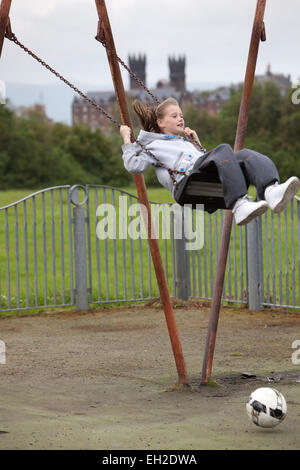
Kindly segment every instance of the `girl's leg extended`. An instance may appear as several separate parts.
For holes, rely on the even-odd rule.
[[[255,217],[266,211],[268,207],[266,201],[254,202],[250,202],[247,193],[250,179],[246,173],[246,178],[238,160],[230,145],[226,144],[222,144],[207,153],[194,164],[194,169],[203,170],[209,172],[217,172],[220,180],[222,184],[224,197],[227,209],[232,209],[237,224],[242,225],[246,224]]]
[[[217,172],[222,185],[225,202],[228,209],[232,209],[236,200],[248,193],[247,192],[248,186],[235,154],[229,144],[221,144],[208,152],[195,163],[194,169],[197,169],[209,172]]]
[[[294,176],[289,178],[286,182],[279,184],[280,178],[276,167],[270,158],[256,151],[255,151],[246,148],[236,153],[236,158],[244,174],[245,179],[248,187],[251,184],[255,186],[257,191],[257,199],[261,201],[265,200],[272,211],[278,213],[282,211],[293,198],[299,189],[300,187],[300,183],[299,178]]]
[[[244,175],[247,185],[255,185],[257,192],[257,199],[260,200],[265,199],[265,189],[269,186],[280,181],[280,178],[276,167],[270,158],[258,152],[244,148],[236,153],[235,156]]]

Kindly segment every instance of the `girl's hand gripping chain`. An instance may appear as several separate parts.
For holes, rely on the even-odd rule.
[[[184,132],[185,138],[194,144],[196,143],[197,144],[201,145],[199,138],[196,132],[188,127],[186,127],[183,132]]]
[[[131,143],[131,128],[129,126],[123,125],[120,128],[120,133],[123,139],[125,145],[126,144]]]

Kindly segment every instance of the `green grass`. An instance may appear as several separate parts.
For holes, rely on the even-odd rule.
[[[68,223],[68,202],[66,190],[56,191],[51,195],[50,191],[45,192],[44,198],[40,194],[17,206],[0,211],[0,288],[1,310],[57,304],[71,304],[71,275],[75,280],[69,246],[70,230]],[[90,213],[88,238],[91,251],[88,269],[88,286],[92,286],[92,300],[108,302],[116,297],[121,302],[123,298],[157,297],[158,293],[155,275],[150,256],[147,240],[98,240],[96,236],[96,226],[99,221],[96,217],[96,209],[104,200],[103,191],[91,189],[89,201]],[[293,278],[297,289],[299,285],[299,266],[292,264],[292,249],[296,260],[300,258],[299,251],[299,224],[296,203],[288,209],[286,216],[288,230],[285,232],[283,221],[285,216],[275,216],[272,222],[270,212],[263,219],[263,240],[268,240],[269,265],[277,276],[269,279],[270,295],[264,300],[270,304],[278,300],[282,303],[296,301],[296,305],[300,305],[299,290],[293,292],[291,287]],[[205,248],[199,252],[190,251],[191,283],[191,295],[197,297],[211,298],[212,289],[221,231],[221,214],[219,210],[210,217],[205,216],[205,231],[206,239]],[[226,299],[244,301],[246,285],[245,231],[233,225],[231,239],[235,239],[237,248],[235,253],[230,249],[225,278]],[[169,288],[172,294],[176,294],[175,283],[172,267],[172,241],[160,239],[159,244],[167,275]],[[0,191],[0,208],[32,194],[33,190]],[[148,195],[151,202],[174,202],[169,193],[163,188],[148,188]],[[106,190],[106,202],[111,203],[113,196],[115,200],[117,221],[119,213],[119,193]],[[274,233],[274,261],[271,256],[271,233]],[[284,283],[281,285],[278,274],[280,270],[285,274]],[[123,190],[136,195],[136,187],[130,187]],[[9,238],[5,236],[5,225],[9,226]],[[29,274],[28,283],[26,285],[26,266]],[[237,268],[238,277],[234,278],[232,273]],[[264,258],[265,270],[267,259],[266,248]],[[19,245],[19,258],[15,255]],[[43,201],[45,205],[45,213],[43,217]],[[27,224],[25,224],[25,210],[27,214]],[[7,274],[9,260],[9,283]],[[36,239],[36,251],[34,247],[34,239]],[[50,223],[53,215],[54,224]],[[54,249],[55,257],[51,256]],[[35,206],[35,220],[33,215]]]
[[[14,206],[0,212],[0,261],[1,309],[55,304],[67,304],[71,302],[71,275],[75,276],[69,249],[70,229],[68,222],[68,203],[66,190],[55,190],[51,201],[51,192],[47,191],[44,196],[45,213],[43,217],[43,199],[41,194],[35,196],[35,201],[30,197],[24,207],[24,202],[17,204],[17,211]],[[97,194],[91,189],[90,198],[90,236],[87,235],[91,247],[90,268],[88,272],[88,283],[93,285],[93,300],[108,301],[116,297],[121,300],[124,298],[124,278],[128,279],[126,287],[126,298],[137,298],[158,295],[154,273],[149,257],[147,240],[134,241],[132,253],[129,240],[98,240],[96,236],[96,210],[99,204],[104,202],[102,191]],[[0,208],[33,194],[34,190],[21,190],[0,192]],[[110,203],[112,199],[112,191],[107,191],[106,203]],[[149,292],[149,276],[154,290]],[[29,281],[26,285],[26,268],[29,274]],[[118,193],[115,191],[116,205],[118,207]],[[99,245],[100,257],[97,256],[96,245]],[[123,247],[126,247],[126,256],[123,257]],[[9,235],[7,239],[5,233],[6,225]],[[15,257],[19,246],[19,258]],[[25,211],[27,215],[27,222],[25,225]],[[115,266],[117,266],[117,278],[115,274]],[[128,188],[131,193],[135,192],[132,188]],[[37,242],[34,250],[34,238]],[[50,223],[53,215],[54,224]],[[133,275],[135,282],[130,282]],[[44,256],[44,245],[47,249]],[[113,255],[116,248],[117,256]],[[51,256],[54,249],[55,257]],[[162,196],[167,191],[161,191]],[[35,220],[33,215],[35,205]],[[9,277],[7,272],[9,263]],[[125,265],[125,273],[122,272]]]

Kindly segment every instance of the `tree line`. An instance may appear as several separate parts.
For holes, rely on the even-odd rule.
[[[30,112],[26,118],[17,116],[8,106],[0,105],[0,185],[1,190],[16,188],[41,188],[54,185],[69,184],[104,184],[120,187],[130,185],[133,180],[131,175],[124,169],[122,158],[121,138],[117,129],[112,129],[111,135],[104,135],[100,128],[93,131],[86,125],[69,126],[61,123],[50,124],[45,116],[37,112]],[[249,115],[245,147],[256,150],[270,157],[278,167],[280,175],[284,179],[292,175],[300,175],[300,105],[294,104],[292,100],[293,88],[284,97],[277,86],[270,81],[263,84],[255,83],[253,90]],[[192,104],[188,104],[184,110],[186,125],[196,130],[203,145],[208,149],[215,147],[223,141],[233,145],[234,143],[242,89],[231,89],[231,97],[216,116],[212,116],[204,109],[200,111]],[[147,185],[158,185],[153,167],[146,172],[145,177]],[[137,117],[132,114],[136,136],[139,132]],[[117,118],[117,109],[114,112]]]

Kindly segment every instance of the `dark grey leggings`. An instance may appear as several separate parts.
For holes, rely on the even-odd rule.
[[[206,153],[197,160],[193,168],[195,170],[204,170],[209,172],[217,172],[220,180],[222,184],[225,202],[228,209],[232,209],[236,200],[247,193],[249,185],[253,185],[256,187],[258,200],[264,199],[264,191],[267,186],[280,180],[279,174],[275,165],[270,158],[258,152],[245,148],[235,153],[229,144],[220,144],[220,145]]]

